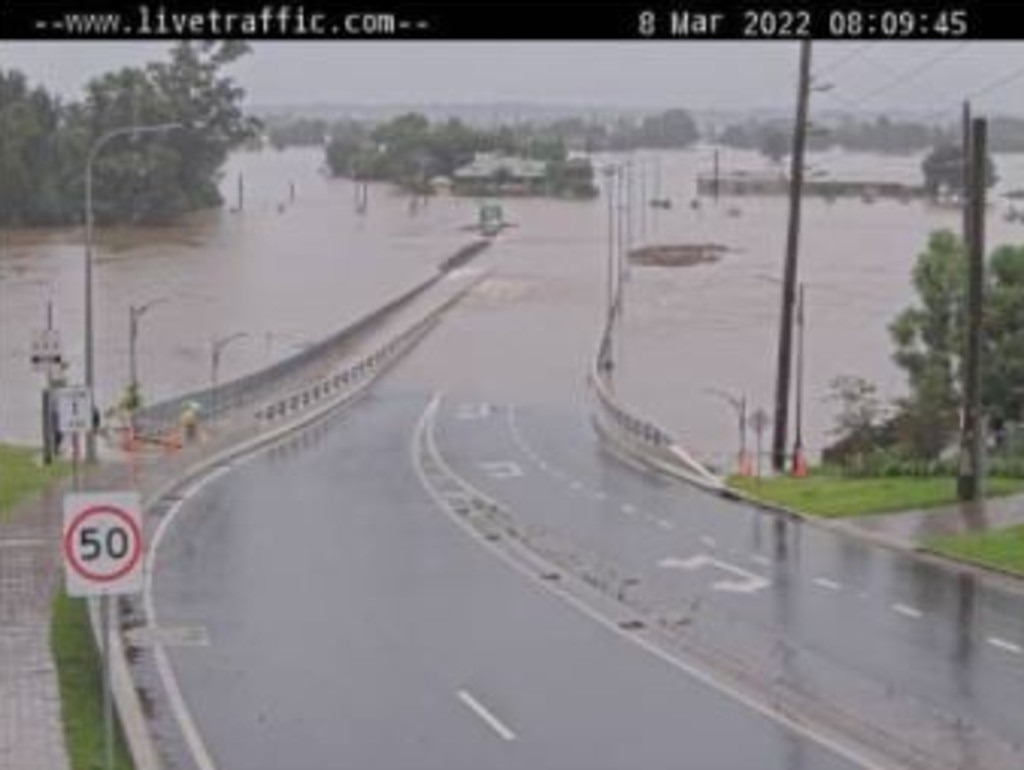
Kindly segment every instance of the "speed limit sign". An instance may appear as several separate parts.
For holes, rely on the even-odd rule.
[[[140,501],[137,493],[127,492],[70,493],[64,497],[64,518],[63,541],[67,593],[71,596],[88,596],[126,594],[140,592],[142,585],[143,545]]]

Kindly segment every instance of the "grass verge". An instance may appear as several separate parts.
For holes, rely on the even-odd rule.
[[[40,492],[56,480],[70,472],[70,465],[66,462],[60,461],[48,466],[38,465],[36,458],[39,451],[31,448],[0,444],[0,523],[17,504]]]
[[[870,514],[928,508],[956,502],[956,479],[948,477],[903,477],[851,478],[835,475],[812,475],[805,478],[779,477],[760,480],[735,476],[728,478],[729,485],[763,501],[775,503],[806,513],[831,518],[858,516]],[[991,478],[986,481],[986,495],[995,497],[1024,491],[1024,479]]]
[[[86,600],[68,597],[62,591],[54,598],[51,622],[51,644],[58,672],[65,740],[72,770],[105,770],[104,762],[101,658],[93,639],[88,614]],[[133,766],[123,742],[120,732],[115,723],[114,770],[132,770]]]
[[[1014,572],[1024,575],[1024,526],[1016,526],[982,533],[954,535],[933,538],[924,543],[927,549],[956,559]]]

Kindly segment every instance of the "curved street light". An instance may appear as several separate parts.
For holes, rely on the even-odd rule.
[[[217,410],[216,393],[218,382],[219,368],[222,351],[231,343],[237,340],[248,337],[248,332],[242,332],[235,333],[219,338],[214,338],[211,344],[211,370],[210,413],[211,419]]]
[[[111,130],[101,135],[93,142],[87,155],[85,170],[85,271],[84,276],[85,292],[84,315],[85,353],[85,385],[92,394],[94,387],[93,300],[93,202],[92,171],[94,162],[100,151],[112,140],[120,136],[150,133],[161,133],[184,127],[179,121],[156,124],[124,127]],[[86,436],[86,460],[91,463],[96,461],[96,421],[92,420]]]
[[[724,400],[731,406],[736,413],[738,420],[739,433],[738,472],[740,476],[749,476],[751,471],[747,450],[747,403],[745,394],[735,395],[727,391],[712,387],[703,389],[708,393]]]

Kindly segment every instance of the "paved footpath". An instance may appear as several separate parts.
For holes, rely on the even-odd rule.
[[[1024,525],[1024,493],[1005,497],[990,499],[977,504],[954,504],[930,509],[852,518],[844,521],[848,526],[888,539],[910,549],[933,536],[987,531],[1017,525]]]
[[[59,563],[60,501],[63,488],[57,488],[44,497],[17,508],[10,519],[0,525],[0,770],[65,770],[69,765],[64,746],[56,671],[49,644],[50,603],[60,576]]]

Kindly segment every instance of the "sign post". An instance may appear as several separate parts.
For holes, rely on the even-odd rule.
[[[100,596],[100,603],[104,691],[103,695],[105,767],[109,770],[113,767],[113,723],[110,662],[111,628],[109,597],[139,592],[142,588],[143,568],[143,547],[141,505],[139,495],[133,492],[103,492],[87,493],[78,492],[64,496],[63,550],[65,565],[66,591],[69,596],[85,597]]]
[[[757,441],[756,472],[757,479],[760,480],[762,475],[761,467],[762,449],[762,442],[763,434],[768,425],[770,417],[764,409],[758,408],[751,417],[752,426],[755,432]]]
[[[55,452],[55,433],[53,421],[51,390],[54,384],[54,378],[59,375],[63,367],[62,349],[59,333],[53,326],[53,311],[52,302],[47,302],[46,328],[35,332],[32,337],[30,360],[33,370],[45,376],[45,385],[43,389],[42,406],[43,460],[44,464],[51,464]]]

